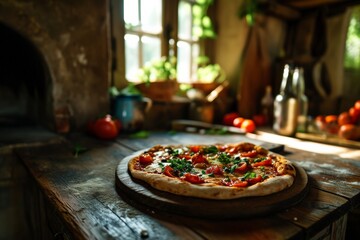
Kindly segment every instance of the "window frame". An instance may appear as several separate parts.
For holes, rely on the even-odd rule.
[[[111,85],[121,89],[127,86],[130,81],[126,78],[125,42],[124,37],[126,33],[123,10],[124,9],[123,0],[110,0],[110,19],[112,32],[111,33],[111,49],[109,54],[111,57],[111,69],[109,69],[111,73]],[[162,0],[163,7],[162,22],[163,29],[160,35],[161,47],[161,56],[169,56],[170,45],[168,40],[173,39],[174,43],[172,47],[173,55],[177,57],[178,53],[177,45],[178,41],[189,42],[191,45],[197,42],[193,40],[189,41],[190,40],[179,39],[178,34],[178,12],[179,0]],[[211,60],[214,52],[213,45],[206,39],[199,39],[198,42],[200,50],[198,55],[207,55]],[[195,3],[195,0],[184,0],[188,2]],[[193,58],[190,59],[190,64],[193,64]],[[144,35],[148,35],[148,33],[144,33]],[[140,30],[135,32],[141,32]]]

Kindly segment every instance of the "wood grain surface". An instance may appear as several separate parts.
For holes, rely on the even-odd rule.
[[[52,222],[52,215],[57,216],[61,223],[51,224],[59,229],[66,229],[73,239],[227,239],[309,239],[330,226],[360,204],[359,173],[359,161],[351,159],[343,159],[336,155],[316,154],[312,152],[290,148],[285,145],[283,153],[290,160],[306,171],[309,184],[309,191],[300,202],[281,210],[276,211],[265,216],[257,216],[246,219],[231,218],[208,219],[176,214],[168,211],[162,211],[149,206],[148,202],[137,201],[123,192],[118,191],[115,174],[121,161],[135,152],[158,144],[227,143],[243,141],[248,141],[258,144],[263,142],[236,135],[204,135],[185,133],[151,133],[147,138],[133,138],[124,135],[113,141],[101,141],[82,134],[68,135],[66,140],[59,143],[17,149],[16,154],[21,160],[33,183],[53,211],[45,211],[47,215],[43,222]],[[74,154],[74,146],[80,146],[87,150],[78,155]],[[40,209],[43,204],[39,202]]]

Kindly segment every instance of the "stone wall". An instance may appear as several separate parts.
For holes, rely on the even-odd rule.
[[[46,109],[53,112],[47,115],[54,117],[55,113],[69,112],[71,116],[71,124],[74,129],[81,128],[91,118],[108,112],[109,106],[108,88],[110,84],[110,56],[109,33],[110,29],[109,22],[109,10],[108,1],[86,0],[69,1],[33,0],[26,1],[20,0],[0,0],[0,22],[17,32],[32,43],[42,56],[49,74],[50,83],[45,87],[51,101]],[[49,117],[48,121],[55,121]]]

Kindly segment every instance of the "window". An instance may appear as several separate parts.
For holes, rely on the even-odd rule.
[[[177,66],[178,72],[178,82],[189,82],[193,79],[196,79],[195,73],[197,68],[197,63],[196,59],[200,54],[199,38],[193,35],[193,19],[194,5],[193,1],[184,1],[179,1],[178,14],[178,40],[177,45],[178,53],[177,58],[178,62]]]
[[[168,57],[175,56],[177,59],[177,80],[180,82],[190,82],[196,78],[197,60],[198,56],[205,50],[201,48],[200,39],[194,35],[193,27],[194,25],[194,14],[196,15],[197,0],[112,0],[112,17],[115,48],[114,83],[130,81],[134,82],[139,81],[138,76],[138,70],[150,61],[157,60],[164,56]],[[121,70],[125,68],[125,72]]]
[[[161,45],[162,23],[162,0],[124,0],[124,11],[125,33],[124,37],[125,43],[125,48],[126,78],[130,81],[136,81],[136,76],[137,70],[147,62],[151,61],[153,59],[160,58],[161,54]]]

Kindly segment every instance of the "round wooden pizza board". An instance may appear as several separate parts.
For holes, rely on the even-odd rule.
[[[248,217],[261,216],[277,212],[295,205],[301,201],[306,195],[308,191],[308,178],[304,169],[294,164],[297,171],[297,175],[295,179],[294,183],[291,187],[280,192],[265,196],[255,197],[248,197],[230,200],[213,200],[181,196],[155,189],[148,184],[132,177],[128,170],[128,164],[129,160],[144,151],[139,151],[121,160],[117,167],[116,174],[116,185],[119,195],[130,201],[135,205],[153,211],[176,214],[194,217],[221,219],[243,218]]]

